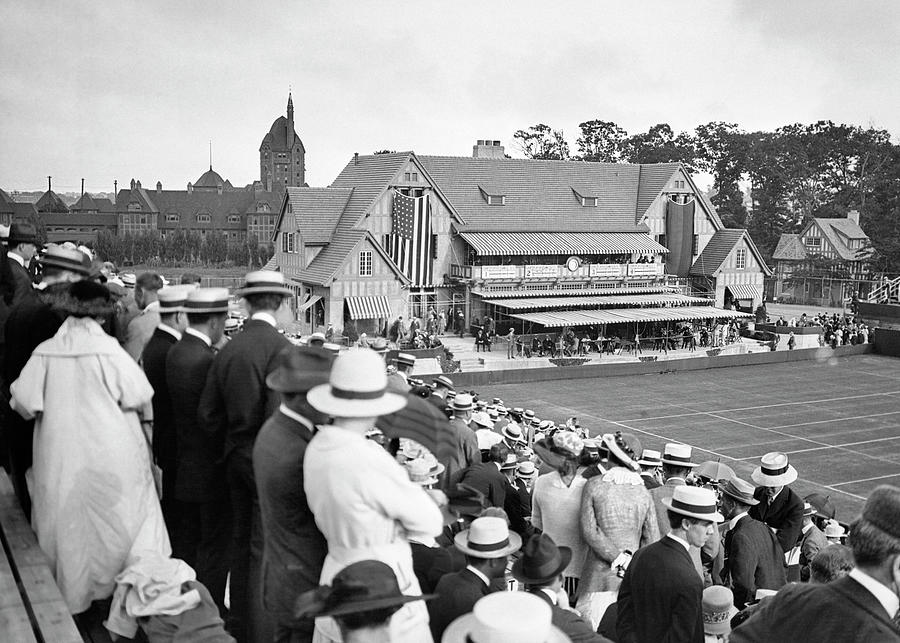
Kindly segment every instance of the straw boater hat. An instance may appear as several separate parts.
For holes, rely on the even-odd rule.
[[[752,480],[758,485],[766,487],[775,487],[787,485],[793,483],[797,478],[797,472],[795,468],[788,463],[788,456],[780,452],[770,452],[761,457],[761,465],[755,469],[751,475]]]
[[[245,278],[245,283],[243,287],[236,291],[237,295],[243,297],[248,295],[263,294],[272,294],[281,295],[285,297],[293,296],[293,291],[286,286],[284,275],[281,272],[261,270],[248,273]]]
[[[307,346],[299,347],[291,345],[281,350],[276,357],[274,370],[266,378],[266,385],[274,391],[284,393],[305,393],[314,387],[328,382],[328,374],[331,369],[333,358],[332,354],[322,348]]]
[[[673,496],[669,498],[663,498],[662,502],[668,510],[681,515],[701,520],[715,522],[723,522],[724,518],[717,510],[717,500],[715,492],[706,488],[683,485],[673,487]]]
[[[193,286],[185,286],[178,285],[161,288],[158,292],[159,308],[160,315],[173,314],[171,313],[185,312],[184,304],[190,291],[194,289]]]
[[[369,348],[375,352],[380,355],[384,355],[388,350],[388,343],[386,339],[382,337],[377,337],[369,344]]]
[[[228,312],[229,294],[227,288],[193,288],[188,293],[184,305],[185,312],[192,314],[202,314],[221,313]],[[233,320],[236,326],[238,320]]]
[[[658,467],[662,464],[660,451],[649,449],[643,449],[641,456],[638,462],[639,465],[649,467]]]
[[[510,532],[506,520],[496,517],[483,517],[475,520],[468,529],[456,534],[454,538],[454,545],[459,551],[472,557],[490,559],[506,556],[518,550],[521,545],[521,537],[514,532]]]
[[[817,511],[815,507],[807,501],[804,501],[803,517],[807,517],[815,515]]]
[[[502,427],[500,432],[503,437],[513,442],[520,442],[524,443],[526,441],[523,435],[521,428],[515,423],[510,423]]]
[[[525,544],[522,550],[522,555],[514,564],[512,568],[512,574],[520,582],[531,585],[538,585],[545,584],[556,579],[568,565],[571,560],[572,554],[571,548],[563,546],[557,546],[550,536],[543,534],[538,534],[531,537]]]
[[[455,387],[451,379],[443,375],[439,376],[435,377],[432,381],[436,388],[442,387],[446,389],[451,390]]]
[[[406,406],[407,400],[404,396],[386,391],[387,379],[383,362],[377,354],[367,350],[354,350],[343,353],[335,359],[328,383],[316,386],[307,393],[307,400],[316,410],[334,417],[375,417],[393,413]]]
[[[473,406],[472,396],[467,393],[461,393],[455,395],[451,404],[452,411],[463,411],[472,410],[474,405]]]
[[[489,594],[478,600],[471,612],[462,616],[451,622],[441,639],[442,643],[561,643],[570,641],[569,637],[552,624],[552,612],[550,606],[542,599],[528,592],[514,592],[504,591]]]
[[[739,611],[734,605],[734,598],[732,590],[720,585],[713,585],[703,590],[702,599],[702,616],[705,633],[714,635],[719,634],[728,634],[731,630],[731,620]]]
[[[119,275],[119,277],[126,288],[135,288],[136,284],[136,275],[133,273],[124,273]]]
[[[53,267],[69,271],[78,274],[86,276],[91,273],[91,262],[90,258],[79,250],[73,250],[64,248],[60,246],[50,246],[38,260],[36,261],[45,267]]]
[[[755,499],[753,494],[755,489],[753,485],[737,477],[734,477],[719,483],[718,487],[721,493],[730,497],[745,505],[752,506],[759,504],[759,500]]]
[[[529,460],[519,462],[517,466],[516,477],[522,479],[530,480],[538,477],[539,471],[533,462]]]
[[[637,454],[642,451],[640,443],[635,435],[628,433],[617,432],[614,434],[604,434],[602,437],[602,443],[613,457],[624,467],[632,470],[636,472],[640,472],[640,467],[637,462]]]
[[[474,431],[479,451],[487,451],[495,444],[502,442],[502,437],[497,433],[487,428],[482,428]]]
[[[326,340],[324,333],[318,331],[313,333],[306,338],[306,343],[311,346],[323,346]]]
[[[407,474],[411,482],[418,485],[425,486],[436,484],[439,481],[433,472],[432,465],[424,458],[416,458],[405,463]]]
[[[666,443],[661,461],[664,464],[685,467],[695,467],[697,465],[691,461],[692,455],[692,447],[688,445],[679,443]]]
[[[506,457],[505,461],[500,465],[500,471],[506,471],[518,468],[518,459],[515,453],[509,452]]]
[[[415,364],[416,360],[415,356],[408,353],[399,353],[395,359],[396,364],[406,366],[412,368]]]

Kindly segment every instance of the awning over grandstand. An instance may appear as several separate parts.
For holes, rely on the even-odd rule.
[[[527,232],[504,233],[492,232],[461,232],[460,236],[481,256],[513,255],[571,255],[586,254],[591,255],[643,253],[650,254],[668,253],[666,248],[654,240],[646,233],[593,233],[589,232],[553,233]]]
[[[578,326],[604,324],[664,321],[678,321],[712,319],[727,319],[749,317],[748,313],[721,309],[710,306],[683,306],[679,307],[614,309],[604,310],[579,310],[549,311],[515,314],[510,317],[549,327]]]
[[[390,307],[385,296],[362,296],[360,297],[349,297],[344,298],[349,310],[351,319],[355,320],[360,319],[375,319],[382,318],[387,319],[391,317]]]
[[[487,299],[484,303],[500,306],[512,311],[563,308],[579,306],[631,306],[635,305],[656,306],[682,306],[692,304],[708,304],[712,301],[706,298],[689,296],[673,293],[657,294],[597,296],[542,297],[525,299]]]
[[[649,286],[584,288],[573,289],[569,288],[548,288],[544,287],[533,289],[493,289],[489,290],[473,289],[472,294],[484,298],[501,297],[505,299],[525,297],[577,296],[598,295],[606,295],[643,294],[671,292],[677,288],[662,285]]]
[[[733,298],[740,300],[761,300],[762,298],[760,290],[758,286],[746,284],[738,284],[725,286],[731,291]]]

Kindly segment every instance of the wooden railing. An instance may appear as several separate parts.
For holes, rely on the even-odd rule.
[[[892,301],[900,300],[900,276],[890,280],[886,281],[872,289],[868,298],[868,302],[873,303],[888,303]]]

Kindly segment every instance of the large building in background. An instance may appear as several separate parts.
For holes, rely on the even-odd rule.
[[[289,93],[286,116],[280,116],[273,122],[269,131],[264,137],[259,149],[260,171],[260,180],[265,190],[283,193],[287,187],[305,187],[305,149],[301,140],[295,129],[294,120],[294,110],[291,93]]]

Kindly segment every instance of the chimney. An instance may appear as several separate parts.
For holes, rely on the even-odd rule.
[[[137,189],[141,189],[142,188],[140,180],[138,180],[137,182],[136,180],[136,185]]]
[[[353,161],[354,165],[358,165],[359,163],[359,156],[358,152],[355,152]]]
[[[82,199],[84,195],[84,183],[85,179],[83,177],[81,180],[81,195]]]
[[[860,214],[858,210],[850,210],[847,215],[847,219],[853,222],[859,226]]]
[[[473,147],[473,158],[490,159],[501,159],[505,158],[505,153],[504,148],[499,140],[493,140],[489,139],[483,140],[479,139]]]
[[[136,186],[136,184],[134,178],[132,178],[130,184],[131,191],[132,190],[134,190]]]
[[[49,175],[47,176],[48,180],[48,191],[52,191],[52,180],[51,182],[52,176]]]
[[[156,185],[156,190],[159,194],[162,190],[162,185],[161,181],[158,181]]]
[[[191,182],[188,182],[187,187],[187,191],[188,193],[192,193],[193,190]]]
[[[117,180],[114,180],[113,202],[114,203],[116,202],[117,192]]]

